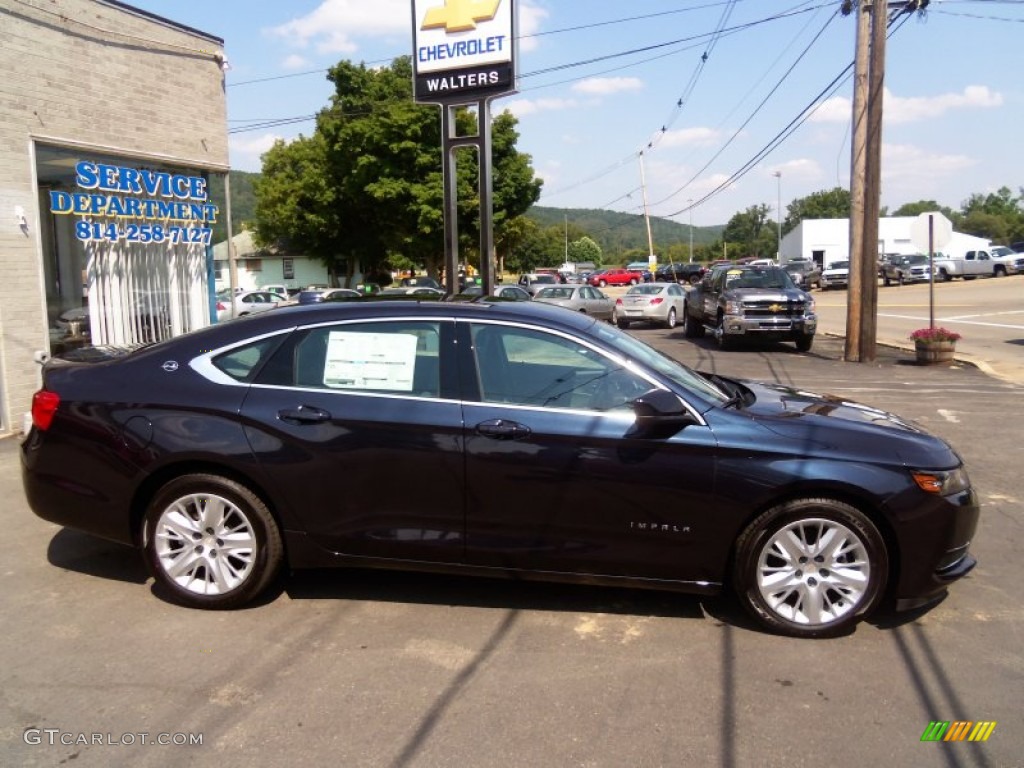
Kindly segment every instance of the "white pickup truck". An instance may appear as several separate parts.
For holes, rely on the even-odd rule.
[[[937,280],[949,281],[956,277],[967,279],[973,279],[980,276],[994,276],[1006,274],[1006,266],[994,260],[988,250],[971,250],[965,252],[963,256],[958,258],[950,257],[940,253],[936,255],[933,262],[935,276]]]

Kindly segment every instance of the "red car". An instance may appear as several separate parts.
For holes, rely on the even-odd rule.
[[[594,274],[590,277],[589,281],[592,286],[601,287],[605,287],[609,285],[617,286],[626,285],[636,285],[643,282],[643,275],[641,272],[624,269],[609,269]]]

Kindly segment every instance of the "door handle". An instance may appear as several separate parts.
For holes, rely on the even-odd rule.
[[[278,412],[278,418],[285,422],[297,424],[307,424],[322,423],[331,419],[330,413],[321,409],[309,406],[299,406],[298,408],[292,409],[284,409]]]
[[[505,440],[512,440],[524,438],[531,434],[531,430],[527,426],[513,421],[501,419],[495,419],[479,423],[476,427],[477,434],[494,439]]]

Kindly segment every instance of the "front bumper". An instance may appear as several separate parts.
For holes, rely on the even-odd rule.
[[[816,333],[817,323],[816,315],[805,315],[800,317],[778,316],[756,316],[724,315],[723,328],[726,335],[734,336],[777,336],[781,338],[791,338],[798,335],[811,335]]]

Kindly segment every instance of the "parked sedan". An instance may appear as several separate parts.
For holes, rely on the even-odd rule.
[[[614,302],[597,288],[585,285],[562,285],[547,287],[541,290],[534,296],[534,301],[552,304],[583,313],[589,314],[599,319],[611,321],[614,309]]]
[[[223,291],[217,294],[216,310],[218,322],[230,319],[234,316],[239,317],[272,309],[286,300],[278,294],[267,291],[241,291],[232,296],[229,291]],[[234,314],[232,310],[232,303],[234,307]]]
[[[42,367],[42,387],[32,399],[32,426],[20,447],[25,498],[40,518],[142,549],[163,595],[189,607],[225,609],[250,604],[293,568],[357,565],[670,589],[709,595],[731,586],[753,617],[769,630],[812,638],[846,632],[884,598],[901,608],[926,606],[976,564],[969,551],[980,510],[960,456],[944,441],[892,414],[800,388],[693,371],[609,324],[541,302],[443,303],[360,301],[286,307],[134,349],[99,348],[77,360],[53,358]]]
[[[683,317],[686,293],[677,282],[662,283],[649,283],[632,287],[626,294],[615,301],[613,320],[619,327],[625,329],[634,321],[663,325],[668,328],[675,328],[679,319]]]

